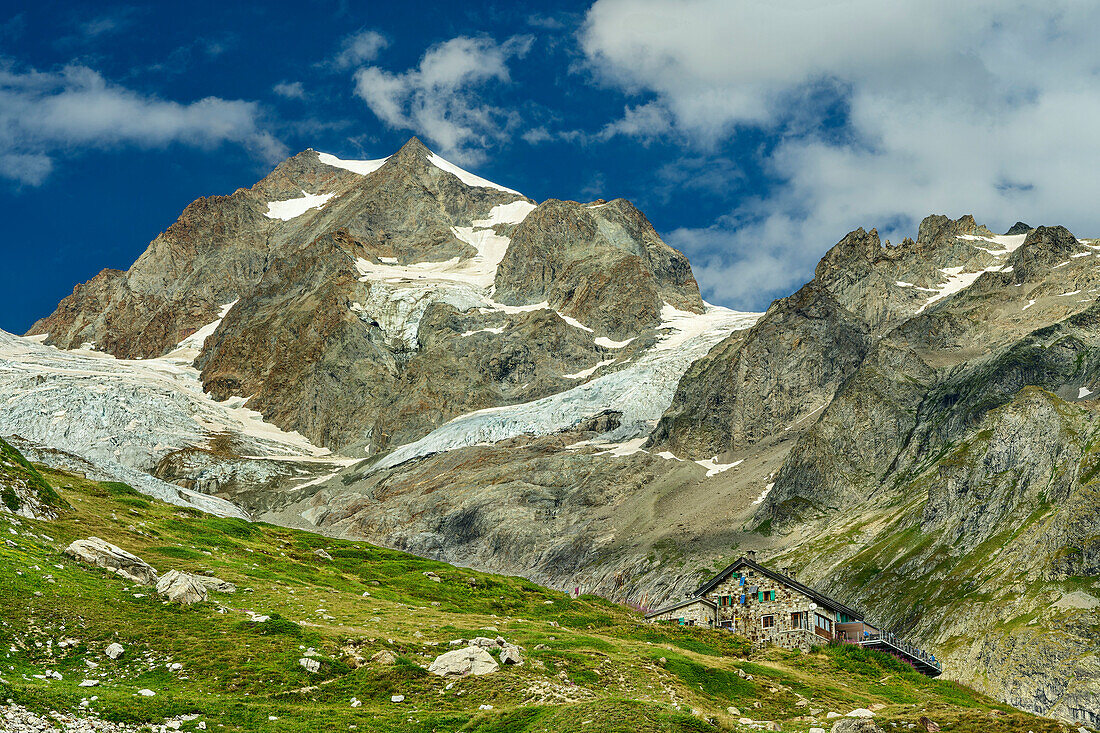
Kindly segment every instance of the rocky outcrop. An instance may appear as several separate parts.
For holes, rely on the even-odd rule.
[[[842,381],[855,370],[870,347],[871,339],[866,323],[838,303],[830,292],[813,281],[791,296],[775,302],[761,320],[746,334],[735,333],[694,364],[678,385],[676,397],[649,440],[649,445],[665,447],[678,455],[694,458],[706,458],[751,445],[762,438],[790,428],[793,423],[825,407]]]
[[[695,313],[702,313],[703,305],[688,260],[663,242],[641,212],[623,198],[592,206],[554,199],[542,203],[515,229],[511,243],[496,273],[495,298],[511,306],[544,302],[601,334],[624,340],[660,323],[664,304]]]
[[[0,438],[0,512],[7,512],[34,519],[55,519],[64,503],[46,480],[32,464],[15,447]]]
[[[916,241],[907,238],[897,246],[880,242],[877,230],[866,231],[861,228],[851,232],[823,256],[815,271],[815,282],[832,293],[840,303],[866,321],[874,334],[881,335],[927,307],[928,299],[942,286],[947,270],[975,272],[995,264],[997,259],[977,237],[991,237],[992,233],[968,215],[955,220],[942,215],[932,215],[921,221]]]
[[[106,569],[123,578],[142,585],[156,585],[158,578],[157,571],[138,557],[120,548],[97,537],[91,537],[84,540],[76,540],[65,549],[65,553],[86,564]]]
[[[1041,277],[1049,273],[1052,267],[1062,262],[1067,262],[1071,256],[1083,250],[1075,236],[1064,227],[1060,226],[1051,227],[1041,226],[1029,231],[1022,245],[1009,257],[1009,265],[1013,268],[1016,282],[1027,282]]]

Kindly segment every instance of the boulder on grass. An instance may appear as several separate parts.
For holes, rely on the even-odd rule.
[[[391,665],[396,663],[396,656],[391,652],[387,650],[380,650],[373,655],[370,659],[371,662],[384,665]]]
[[[155,585],[158,579],[157,571],[140,558],[95,536],[82,540],[75,540],[65,549],[65,553],[84,563],[103,568],[131,581],[144,585]]]
[[[507,665],[522,665],[523,661],[519,647],[515,645],[506,643],[503,647],[500,656],[500,662]]]
[[[884,733],[883,729],[878,726],[869,718],[860,718],[845,718],[834,723],[831,729],[831,733]]]
[[[157,592],[172,601],[188,605],[207,601],[207,585],[203,582],[204,578],[189,573],[173,570],[167,573],[157,581],[156,588]]]
[[[484,649],[494,649],[500,647],[501,645],[496,639],[485,637],[476,637],[469,640],[468,644],[471,646],[478,647]]]
[[[499,669],[499,665],[488,652],[483,649],[473,646],[448,652],[437,657],[427,669],[430,673],[443,677],[462,677],[470,675],[482,675],[495,672]]]

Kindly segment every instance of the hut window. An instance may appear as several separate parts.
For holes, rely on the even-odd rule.
[[[766,615],[761,618],[762,626],[765,629],[774,627],[775,621],[774,616],[770,615]]]

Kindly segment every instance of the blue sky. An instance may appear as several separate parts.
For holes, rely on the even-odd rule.
[[[444,157],[534,198],[630,198],[644,210],[668,242],[687,252],[708,301],[756,310],[808,280],[819,256],[853,227],[875,227],[897,241],[927,213],[970,214],[1000,231],[1017,221],[1066,224],[1080,236],[1100,236],[1100,178],[1100,52],[1092,34],[1100,24],[1100,3],[907,0],[794,0],[781,4],[741,0],[623,0],[546,4],[537,12],[519,3],[289,3],[263,2],[169,4],[5,3],[0,8],[0,291],[0,328],[21,332],[104,266],[125,269],[192,199],[253,184],[281,159],[308,146],[345,157],[385,157],[414,133]]]

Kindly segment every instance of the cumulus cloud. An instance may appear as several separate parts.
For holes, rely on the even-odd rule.
[[[598,0],[588,13],[581,38],[591,69],[602,81],[645,100],[604,130],[634,136],[674,136],[702,149],[727,144],[745,129],[763,130],[773,141],[761,162],[771,181],[766,196],[747,200],[708,227],[673,231],[668,238],[700,263],[697,274],[709,296],[744,305],[764,305],[768,296],[787,292],[811,275],[813,265],[826,248],[855,226],[876,226],[890,237],[913,233],[918,220],[927,213],[972,214],[997,229],[1021,218],[1032,223],[1063,223],[1083,235],[1100,234],[1100,181],[1092,171],[1100,146],[1098,64],[1093,32],[1100,20],[1100,5],[1072,2],[923,0],[759,3],[748,0]]]
[[[305,97],[304,85],[299,81],[295,82],[281,82],[273,86],[273,92],[282,97],[289,99],[300,99]]]
[[[666,107],[659,103],[649,103],[633,107],[627,106],[624,110],[622,118],[607,124],[600,132],[599,137],[605,140],[620,135],[635,138],[647,143],[672,131],[672,121]]]
[[[209,148],[225,143],[239,144],[268,161],[286,155],[282,144],[259,126],[259,109],[255,102],[210,97],[187,104],[147,96],[108,82],[97,72],[85,66],[70,66],[59,72],[16,71],[8,65],[0,69],[0,175],[24,184],[40,185],[52,170],[55,159],[87,149],[103,149],[124,145],[154,148],[176,143]]]
[[[332,64],[338,69],[348,69],[376,59],[381,51],[389,44],[388,39],[379,32],[367,29],[350,35],[343,39],[340,50],[333,59]]]
[[[484,159],[486,147],[502,139],[519,124],[517,113],[485,101],[484,92],[488,85],[510,82],[508,64],[511,59],[523,57],[531,47],[531,36],[515,36],[500,44],[487,37],[458,37],[428,48],[417,67],[396,73],[374,66],[360,69],[355,75],[355,92],[379,119],[392,128],[411,130],[424,136],[443,154],[462,164],[475,164]]]

